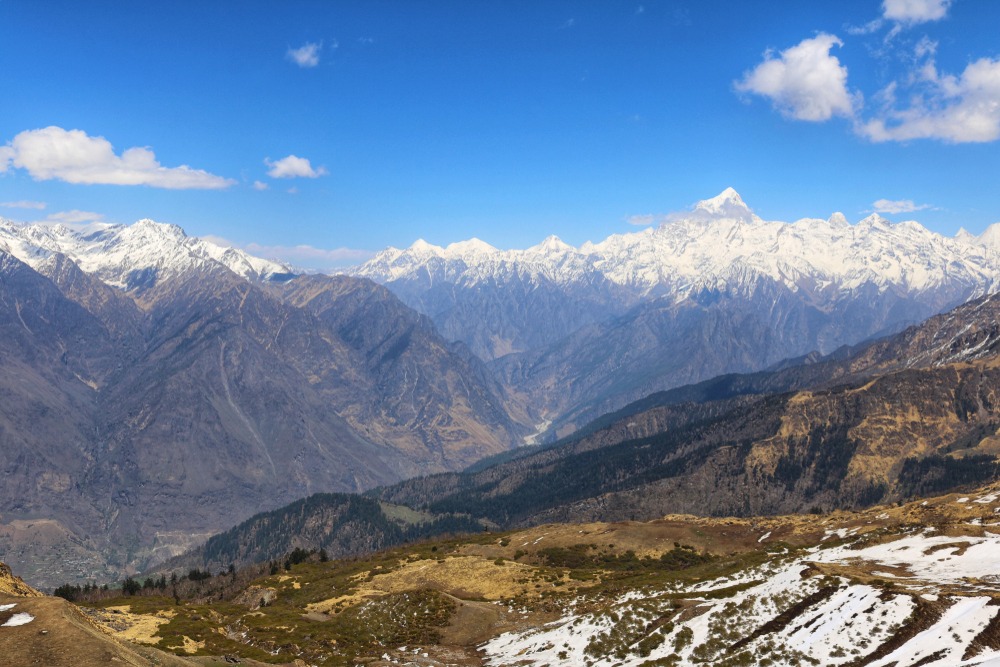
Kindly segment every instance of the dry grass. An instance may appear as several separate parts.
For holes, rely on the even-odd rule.
[[[49,667],[105,667],[110,664],[125,665],[136,667],[173,667],[192,666],[187,660],[172,656],[152,648],[142,647],[118,640],[108,634],[107,630],[83,615],[79,609],[60,598],[46,597],[11,598],[0,596],[0,603],[17,602],[17,610],[31,614],[36,619],[27,625],[6,629],[0,636],[0,663],[12,665],[45,665]]]
[[[132,614],[130,605],[108,607],[94,610],[91,618],[105,627],[111,635],[119,639],[142,644],[154,645],[161,641],[157,634],[161,626],[169,622],[177,613],[171,610],[159,610],[152,614]]]
[[[364,580],[360,587],[347,594],[307,605],[307,611],[327,613],[349,607],[368,599],[390,594],[423,589],[437,590],[461,600],[496,600],[535,593],[542,572],[539,568],[505,560],[502,565],[481,556],[463,555],[438,559],[416,560],[404,562],[396,569],[369,577],[362,575]]]
[[[0,594],[18,597],[41,597],[43,594],[25,583],[20,577],[14,575],[6,564],[0,562]]]

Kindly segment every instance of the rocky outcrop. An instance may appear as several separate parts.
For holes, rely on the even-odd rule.
[[[43,594],[25,583],[21,578],[13,574],[9,566],[0,561],[0,594],[11,596],[26,597],[41,597]]]

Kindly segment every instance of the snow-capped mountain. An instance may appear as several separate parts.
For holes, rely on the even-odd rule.
[[[149,287],[157,281],[198,268],[220,265],[249,280],[270,280],[290,277],[291,269],[286,265],[256,257],[236,248],[224,247],[203,239],[187,236],[179,226],[143,219],[131,225],[96,223],[85,226],[22,224],[0,219],[0,247],[36,269],[56,253],[68,256],[85,272],[96,276],[108,285],[128,289]]]
[[[466,342],[479,356],[490,360],[506,381],[531,396],[543,419],[551,419],[563,432],[652,392],[730,372],[748,372],[764,368],[786,358],[818,351],[828,353],[842,345],[893,332],[975,297],[1000,289],[1000,225],[977,237],[964,232],[950,239],[911,221],[893,223],[875,214],[851,225],[843,214],[785,222],[762,220],[731,188],[683,213],[671,215],[660,226],[573,247],[553,237],[525,250],[501,250],[475,239],[442,247],[419,241],[406,250],[388,248],[352,272],[385,284],[411,306],[431,317],[446,336]]]
[[[827,219],[805,218],[792,223],[765,221],[753,213],[736,191],[729,187],[718,196],[698,202],[691,212],[671,216],[660,226],[635,233],[615,234],[598,243],[588,242],[576,249],[553,236],[525,250],[500,250],[476,238],[439,248],[420,239],[405,250],[388,247],[353,272],[385,284],[414,280],[445,281],[467,286],[521,278],[567,285],[600,276],[641,296],[667,294],[679,301],[703,289],[728,290],[756,277],[768,277],[794,290],[854,289],[866,284],[917,292],[956,282],[994,288],[1000,275],[1000,225],[989,228],[980,238],[965,234],[951,239],[930,231],[913,220],[894,224],[874,213],[852,226],[840,212]]]

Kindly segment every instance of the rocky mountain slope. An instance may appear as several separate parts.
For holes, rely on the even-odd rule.
[[[735,191],[728,189],[715,198],[699,202],[690,213],[674,215],[658,227],[574,248],[554,238],[526,250],[499,250],[477,240],[438,247],[419,241],[406,250],[387,249],[354,271],[388,286],[411,306],[431,317],[446,335],[464,341],[482,358],[496,360],[498,374],[529,396],[541,419],[552,421],[561,436],[592,419],[650,393],[727,373],[760,370],[788,357],[819,351],[826,354],[843,345],[890,333],[999,287],[1000,259],[990,231],[977,238],[967,234],[945,239],[914,222],[893,224],[875,214],[851,226],[842,215],[786,223],[765,221],[756,216]]]
[[[465,467],[486,452],[501,452],[520,442],[526,432],[516,403],[463,346],[444,340],[429,321],[410,310],[384,288],[357,278],[281,275],[279,267],[187,237],[175,227],[144,221],[131,227],[81,231],[9,224],[0,225],[0,242],[32,264],[0,249],[0,352],[6,371],[1,381],[0,430],[6,481],[0,494],[0,551],[31,578],[49,571],[52,559],[73,562],[80,578],[104,575],[170,555],[250,515],[319,491],[356,491],[417,474]],[[33,548],[18,541],[33,532],[23,521],[47,521],[44,540]]]
[[[646,520],[677,512],[717,516],[740,516],[862,508],[881,502],[900,501],[1000,479],[1000,416],[996,389],[1000,384],[1000,295],[977,300],[884,340],[764,373],[727,376],[654,395],[592,424],[578,434],[552,446],[524,448],[478,464],[466,472],[424,476],[374,490],[362,498],[315,496],[259,516],[215,537],[179,562],[186,566],[219,568],[262,561],[294,548],[325,549],[329,554],[354,555],[423,537],[455,531],[497,530],[556,522]]]
[[[646,519],[672,512],[724,515],[772,514],[817,508],[856,507],[943,491],[958,485],[990,481],[1000,476],[1000,409],[996,393],[1000,363],[1000,298],[987,296],[894,336],[817,362],[750,376],[731,376],[654,396],[604,419],[564,443],[471,472],[409,480],[379,491],[381,499],[436,513],[463,511],[505,527],[551,521]]]

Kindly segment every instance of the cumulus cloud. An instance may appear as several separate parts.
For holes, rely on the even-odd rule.
[[[21,132],[0,150],[0,174],[12,168],[24,169],[36,180],[57,180],[77,184],[143,185],[167,189],[218,189],[230,187],[235,181],[184,165],[171,168],[160,165],[149,147],[135,147],[127,149],[118,155],[109,141],[103,137],[93,137],[78,129],[68,130],[55,126]]]
[[[256,179],[252,185],[254,190],[261,191],[267,190],[269,186],[267,183],[257,180]]]
[[[910,25],[939,20],[946,16],[952,0],[883,0],[882,6],[884,19],[894,21],[906,25]]]
[[[945,18],[953,0],[883,0],[882,7],[882,15],[861,26],[852,26],[847,28],[848,33],[854,35],[865,35],[874,33],[880,30],[887,24],[893,25],[885,37],[886,43],[890,42],[904,29],[923,23],[939,20]]]
[[[872,204],[874,212],[891,214],[906,213],[924,210],[932,208],[930,205],[924,204],[917,205],[911,200],[895,200],[879,199]]]
[[[886,104],[880,114],[860,127],[860,133],[875,142],[902,141],[917,139],[935,139],[953,143],[991,142],[1000,139],[1000,59],[981,58],[967,66],[960,76],[940,74],[931,58],[916,73],[916,91],[906,99],[908,106],[901,109],[895,106],[896,86],[890,86],[881,93]]]
[[[315,67],[319,64],[320,52],[323,44],[307,42],[307,43],[296,49],[289,48],[286,53],[286,58],[299,66],[303,68],[310,68]]]
[[[42,210],[46,208],[47,204],[44,202],[24,200],[17,200],[19,201],[0,202],[0,207],[6,208],[25,209]]]
[[[847,88],[847,69],[830,52],[833,46],[843,46],[841,40],[834,35],[820,34],[780,53],[767,52],[763,61],[734,84],[737,92],[766,96],[784,116],[798,120],[825,121],[835,116],[850,118],[856,133],[874,143],[928,139],[952,143],[983,143],[1000,140],[1000,58],[985,57],[970,63],[958,75],[938,72],[935,60],[938,43],[926,36],[917,41],[911,53],[906,53],[912,42],[901,45],[892,39],[906,28],[946,18],[953,0],[883,0],[881,16],[862,26],[846,28],[851,35],[868,35],[890,25],[882,48],[872,53],[880,59],[893,52],[908,64],[908,70],[870,97],[871,104],[862,112],[862,95]]]
[[[765,53],[764,61],[748,72],[735,85],[736,91],[754,94],[769,98],[775,107],[786,117],[808,121],[826,121],[834,116],[853,117],[861,96],[852,93],[847,88],[848,71],[831,52],[832,46],[842,46],[842,41],[834,35],[821,33],[775,55],[772,51]]]
[[[314,169],[308,159],[295,156],[296,155],[291,155],[272,162],[269,158],[265,158],[264,162],[270,168],[267,173],[271,178],[316,178],[327,173],[326,169],[322,167]]]

